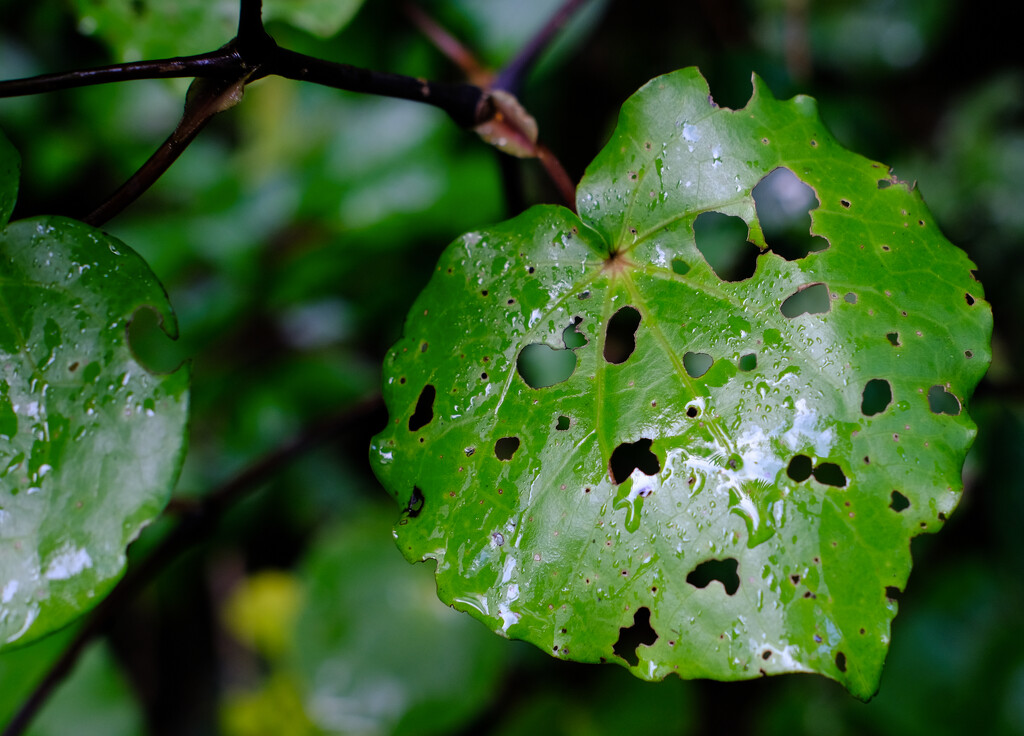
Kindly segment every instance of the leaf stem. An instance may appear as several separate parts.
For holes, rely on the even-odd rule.
[[[142,590],[177,558],[213,533],[226,512],[241,500],[264,487],[271,478],[292,462],[329,440],[351,433],[374,419],[384,409],[380,397],[374,397],[311,426],[291,440],[257,461],[206,495],[191,512],[181,517],[177,524],[136,567],[132,568],[104,600],[94,610],[67,648],[36,687],[0,736],[21,736],[58,686],[71,672],[87,645],[107,628],[114,614]]]

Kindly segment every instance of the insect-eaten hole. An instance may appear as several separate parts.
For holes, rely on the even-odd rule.
[[[711,367],[713,363],[713,359],[709,354],[703,353],[686,352],[683,357],[683,362],[686,372],[693,378],[699,378],[705,374]]]
[[[900,346],[899,336],[897,332],[890,332],[885,335],[887,339],[892,346]]]
[[[569,429],[571,420],[568,416],[560,415],[556,421],[556,427],[555,427],[557,431],[565,431]]]
[[[690,405],[686,410],[686,416],[690,418],[697,418],[700,414],[700,408],[696,405]]]
[[[404,514],[410,518],[416,518],[422,511],[424,504],[424,497],[420,488],[414,486],[408,502],[404,510]]]
[[[656,475],[660,470],[660,463],[657,457],[651,450],[652,439],[642,438],[632,443],[624,442],[618,445],[612,453],[609,463],[609,469],[613,482],[617,485],[625,481],[637,469],[649,476]]]
[[[812,252],[822,251],[829,246],[829,242],[823,238],[811,235],[811,211],[818,207],[819,203],[813,189],[802,181],[790,169],[778,168],[766,175],[752,190],[757,216],[762,228],[766,243],[773,252],[790,261],[802,258]]]
[[[587,344],[588,341],[584,334],[577,329],[582,322],[582,318],[577,316],[571,322],[563,331],[562,336],[563,343],[567,349],[572,350],[582,347]]]
[[[497,458],[501,461],[510,461],[520,446],[520,439],[515,436],[501,438],[496,441],[494,450]]]
[[[751,353],[741,356],[738,366],[740,371],[753,371],[757,366],[757,358],[756,354]]]
[[[433,418],[433,406],[436,395],[436,390],[433,385],[427,384],[423,389],[418,399],[414,412],[409,419],[408,426],[410,431],[415,432],[419,430],[431,422]]]
[[[754,274],[759,249],[748,241],[749,228],[741,218],[716,212],[704,212],[696,218],[693,225],[696,246],[716,275],[724,281],[735,282],[750,278]]]
[[[861,411],[866,416],[874,416],[884,411],[890,404],[893,398],[892,393],[891,386],[887,380],[883,379],[872,379],[867,382],[862,394],[862,400]]]
[[[845,673],[847,670],[847,662],[846,655],[842,652],[838,652],[835,658],[835,662],[837,667],[841,673]]]
[[[711,582],[716,581],[722,584],[727,595],[731,596],[735,594],[738,589],[740,582],[738,575],[738,561],[734,558],[727,558],[722,560],[714,559],[705,561],[696,566],[687,576],[686,582],[697,588],[706,588]]]
[[[144,306],[136,310],[128,322],[126,330],[131,353],[148,372],[158,374],[172,373],[187,360],[188,356],[176,340],[165,329],[163,315],[150,307]],[[48,322],[47,331],[51,328]]]
[[[844,296],[844,302],[851,304],[856,304],[858,300],[857,295],[852,292],[847,292]]]
[[[812,472],[814,479],[818,482],[824,485],[828,485],[841,488],[846,486],[847,480],[842,470],[838,464],[826,462],[815,466]]]
[[[784,301],[781,306],[781,313],[787,318],[792,319],[803,314],[822,314],[830,311],[830,300],[827,286],[821,282],[801,287]]]
[[[893,490],[891,493],[891,497],[890,508],[896,512],[899,513],[909,508],[910,502],[908,498],[897,490]]]
[[[885,589],[885,595],[887,599],[894,601],[898,601],[902,595],[902,591],[898,587],[894,586],[887,586]]]
[[[791,460],[787,468],[787,476],[795,482],[802,482],[808,479],[812,475],[813,465],[811,459],[805,455],[796,455]]]
[[[943,387],[939,385],[933,385],[928,392],[929,409],[936,414],[959,415],[961,408],[961,404],[958,398]]]
[[[690,266],[684,261],[678,258],[672,260],[671,265],[673,272],[679,275],[686,275],[690,270]]]
[[[619,638],[613,646],[613,653],[624,660],[631,666],[636,666],[639,662],[637,651],[640,645],[651,646],[659,639],[657,632],[650,626],[650,610],[646,607],[640,607],[634,615],[634,622],[632,626],[619,628]]]
[[[537,389],[549,387],[568,380],[575,370],[577,363],[577,357],[571,349],[555,349],[544,343],[531,343],[523,348],[518,356],[516,365],[519,375],[530,388]]]
[[[603,353],[605,360],[613,364],[621,364],[628,360],[636,348],[636,333],[641,321],[641,316],[638,310],[631,306],[623,306],[610,319],[607,325]]]

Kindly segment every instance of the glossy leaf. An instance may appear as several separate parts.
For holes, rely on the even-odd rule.
[[[536,207],[510,222],[464,236],[447,249],[431,282],[410,311],[403,338],[388,355],[384,387],[391,423],[372,443],[371,458],[383,483],[405,510],[396,528],[398,544],[409,560],[436,559],[439,596],[505,635],[528,640],[555,656],[585,661],[616,661],[648,680],[670,675],[735,679],[798,671],[824,673],[863,698],[876,690],[899,597],[910,572],[909,539],[940,527],[960,498],[962,461],[976,430],[966,411],[967,399],[987,366],[991,314],[965,255],[943,238],[917,192],[877,164],[842,149],[823,126],[810,97],[778,102],[756,76],[751,101],[738,111],[716,107],[699,72],[691,68],[654,79],[626,102],[611,140],[589,167],[577,193],[579,217],[560,207]],[[783,210],[801,201],[815,239],[796,252],[766,239],[772,196],[755,200],[755,187],[778,169],[769,185]],[[708,214],[743,221],[748,242],[701,241]],[[544,345],[555,373],[537,380],[527,350]],[[936,386],[959,410],[934,411],[928,396]],[[757,259],[745,273],[727,264]]]
[[[123,243],[81,223],[59,217],[41,217],[7,224],[0,232],[0,614],[0,647],[24,644],[66,624],[99,601],[124,572],[126,546],[163,508],[182,464],[187,414],[188,369],[167,375],[152,375],[135,360],[128,343],[127,327],[136,311],[145,307],[158,312],[169,335],[177,330],[165,293],[144,262]],[[12,201],[17,188],[16,175],[0,178],[0,202]]]

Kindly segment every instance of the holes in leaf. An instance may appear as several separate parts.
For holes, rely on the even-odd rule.
[[[684,368],[689,375],[694,378],[698,378],[704,375],[711,367],[713,363],[712,357],[705,353],[686,352],[683,358]]]
[[[738,367],[742,371],[749,371],[754,370],[757,366],[757,355],[752,353],[741,356]]]
[[[976,302],[975,298],[969,293],[965,293],[965,300],[968,306],[973,306]]]
[[[501,461],[510,461],[520,446],[520,439],[515,436],[511,437],[504,437],[497,440],[494,449],[496,457]]]
[[[791,459],[787,469],[787,474],[789,478],[797,482],[802,482],[806,480],[811,476],[813,467],[811,459],[807,456],[803,455],[797,455]]]
[[[673,259],[671,265],[673,272],[679,275],[686,275],[690,270],[690,266],[686,262],[679,259]]]
[[[558,417],[556,424],[556,430],[561,431],[565,431],[569,429],[570,425],[570,418],[563,415]]]
[[[686,410],[686,416],[690,418],[695,418],[699,416],[700,412],[699,408],[695,405],[690,405]]]
[[[847,480],[839,465],[834,463],[821,463],[814,468],[812,472],[814,479],[820,483],[837,487],[846,487]]]
[[[568,349],[555,349],[543,343],[533,343],[524,347],[517,359],[517,371],[527,385],[534,389],[545,388],[566,381],[575,371],[577,360],[575,353]]]
[[[563,343],[567,349],[573,350],[585,346],[588,341],[584,335],[577,330],[578,325],[582,323],[582,317],[575,317],[567,328],[566,327],[562,334]]]
[[[618,310],[610,319],[607,326],[603,354],[606,361],[613,364],[622,364],[632,355],[636,346],[636,332],[641,320],[640,312],[631,306],[625,306]]]
[[[897,332],[890,332],[886,334],[886,337],[892,346],[900,346],[899,336]]]
[[[643,473],[650,476],[656,475],[660,470],[659,458],[651,451],[652,439],[642,438],[632,443],[622,442],[613,452],[609,461],[609,469],[613,482],[617,485],[623,483],[637,468]]]
[[[898,587],[894,586],[887,586],[885,590],[885,594],[887,599],[894,601],[898,601],[902,594],[902,591]]]
[[[165,332],[163,315],[148,306],[143,306],[136,310],[127,325],[127,335],[131,352],[138,362],[150,373],[162,374],[174,372],[187,358],[181,346]],[[58,329],[52,320],[47,320],[46,331],[48,337]],[[56,341],[59,342],[59,330]]]
[[[949,392],[943,386],[935,385],[928,390],[928,398],[930,410],[934,413],[951,415],[955,416],[959,414],[961,410],[961,404],[957,397]]]
[[[410,498],[404,511],[409,518],[415,518],[421,513],[425,500],[421,490],[419,488],[414,486]]]
[[[639,662],[637,651],[640,645],[650,646],[655,643],[659,637],[650,624],[650,610],[646,607],[641,607],[634,615],[634,622],[631,627],[620,627],[618,639],[613,646],[613,653],[624,660],[631,666],[636,666]]]
[[[857,296],[854,292],[849,292],[844,295],[844,301],[850,304],[857,304]]]
[[[910,507],[910,503],[909,499],[897,490],[893,490],[891,494],[891,499],[890,508],[899,513]]]
[[[880,179],[877,183],[877,187],[879,190],[886,189],[892,186],[892,181],[884,179]]]
[[[787,466],[787,476],[795,482],[803,482],[813,475],[814,479],[820,483],[837,487],[846,487],[847,480],[839,465],[828,462],[813,466],[811,459],[805,455],[795,455]]]
[[[804,314],[820,314],[829,312],[830,308],[829,292],[825,284],[817,283],[802,287],[784,301],[781,306],[781,312],[787,318],[791,319]]]
[[[828,247],[828,240],[810,235],[811,223],[810,212],[819,205],[813,189],[802,181],[791,171],[785,168],[778,168],[764,177],[752,190],[757,216],[762,228],[767,245],[771,250],[787,260],[795,260]]]
[[[717,276],[724,281],[735,282],[750,278],[756,269],[756,260],[759,253],[757,247],[747,241],[749,231],[747,225],[741,218],[716,212],[704,212],[696,218],[693,225],[696,246]]]
[[[422,391],[417,401],[413,415],[410,417],[408,425],[410,431],[414,432],[419,430],[433,420],[433,405],[436,395],[436,390],[433,385],[427,384]]]
[[[712,581],[718,581],[724,586],[726,594],[732,597],[738,589],[740,582],[737,572],[739,563],[733,558],[727,558],[722,560],[712,559],[701,563],[687,575],[686,582],[697,588],[706,588]]]
[[[870,379],[863,390],[861,411],[866,416],[872,416],[883,412],[889,405],[892,401],[892,393],[891,386],[887,380],[883,379]]]
[[[842,652],[838,652],[835,658],[836,665],[840,672],[845,673],[847,669],[847,662],[845,654]]]

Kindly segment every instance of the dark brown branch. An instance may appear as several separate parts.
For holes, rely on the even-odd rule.
[[[181,518],[177,525],[159,542],[150,555],[130,571],[92,613],[60,658],[50,669],[3,732],[1,736],[20,736],[59,684],[70,674],[86,646],[106,629],[115,613],[133,598],[183,553],[208,537],[216,528],[225,513],[242,499],[265,486],[270,479],[293,461],[327,441],[352,432],[363,425],[382,409],[380,397],[373,397],[338,415],[311,426],[291,441],[256,462],[200,500],[196,510]]]
[[[493,85],[494,89],[503,89],[515,95],[519,93],[524,79],[535,62],[548,47],[558,33],[587,0],[567,0],[563,4],[540,30],[498,74]]]
[[[428,104],[441,108],[461,127],[471,128],[494,115],[486,92],[474,85],[462,83],[446,83],[370,70],[311,57],[292,51],[279,48],[267,66],[267,73],[344,90],[410,100]]]
[[[216,77],[242,73],[242,61],[236,50],[228,46],[213,52],[192,56],[110,65],[91,69],[44,75],[0,82],[0,98],[37,94],[85,86],[132,80],[191,77]]]

